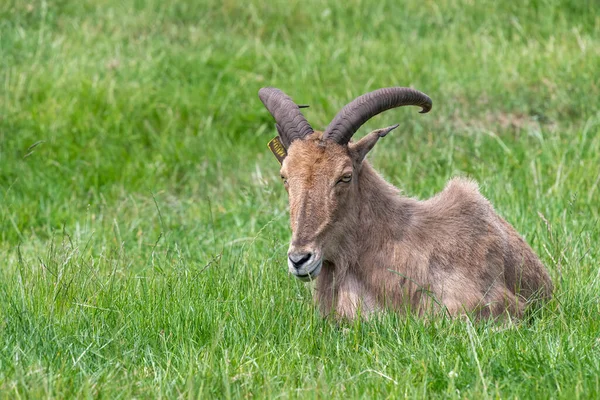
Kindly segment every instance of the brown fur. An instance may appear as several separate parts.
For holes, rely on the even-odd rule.
[[[427,311],[442,310],[452,315],[473,312],[481,316],[497,316],[507,313],[519,317],[528,303],[535,298],[550,299],[553,288],[551,279],[539,259],[511,225],[498,215],[486,198],[481,195],[475,182],[461,178],[452,179],[443,191],[425,202],[403,197],[397,189],[388,183],[363,158],[380,137],[373,133],[356,142],[343,146],[331,141],[321,141],[322,132],[316,132],[306,138],[292,142],[281,169],[289,195],[292,236],[290,251],[311,251],[323,259],[323,267],[316,281],[315,297],[323,314],[352,319],[359,313],[364,316],[387,307],[399,311],[410,310],[422,314]],[[348,171],[353,174],[350,183],[336,183]]]

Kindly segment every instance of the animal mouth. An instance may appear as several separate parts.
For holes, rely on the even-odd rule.
[[[320,274],[322,267],[323,262],[321,258],[320,260],[315,263],[315,265],[311,271],[306,274],[294,274],[296,278],[304,282],[309,282],[315,280],[318,275]]]

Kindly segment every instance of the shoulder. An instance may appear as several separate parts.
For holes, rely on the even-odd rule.
[[[460,217],[469,216],[483,218],[484,219],[493,213],[493,208],[490,203],[480,192],[478,183],[472,179],[461,177],[455,177],[448,182],[443,190],[435,196],[425,202],[431,211],[439,213],[448,217]]]
[[[446,185],[444,189],[439,195],[448,198],[467,199],[474,199],[483,198],[480,192],[478,183],[474,180],[468,178],[460,177],[455,177],[450,180]]]

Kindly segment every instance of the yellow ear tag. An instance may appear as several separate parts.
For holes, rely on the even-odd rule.
[[[278,136],[277,136],[267,143],[269,148],[278,160],[280,164],[282,163],[287,154],[286,150],[282,144]]]

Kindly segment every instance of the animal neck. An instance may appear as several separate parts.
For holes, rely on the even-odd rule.
[[[328,314],[335,306],[338,292],[347,280],[353,278],[348,276],[361,277],[365,260],[371,260],[374,254],[380,254],[385,252],[385,247],[402,237],[406,230],[410,228],[411,218],[417,201],[402,196],[399,190],[384,180],[372,167],[368,162],[364,161],[359,174],[357,192],[348,215],[351,216],[335,235],[339,238],[330,250],[331,258],[327,259],[318,280],[315,294],[323,313]]]
[[[362,166],[359,177],[358,194],[358,211],[359,219],[357,229],[363,238],[365,234],[371,241],[385,233],[389,230],[396,231],[407,224],[410,214],[410,209],[415,201],[411,199],[403,197],[398,189],[389,183],[365,160]]]
[[[347,220],[340,234],[340,240],[337,244],[337,257],[333,262],[342,270],[360,263],[361,258],[367,250],[371,251],[388,243],[393,238],[397,238],[408,226],[413,207],[416,201],[402,196],[400,191],[392,185],[385,181],[381,175],[375,171],[368,161],[364,161],[359,174],[357,192],[350,213],[353,217]]]

